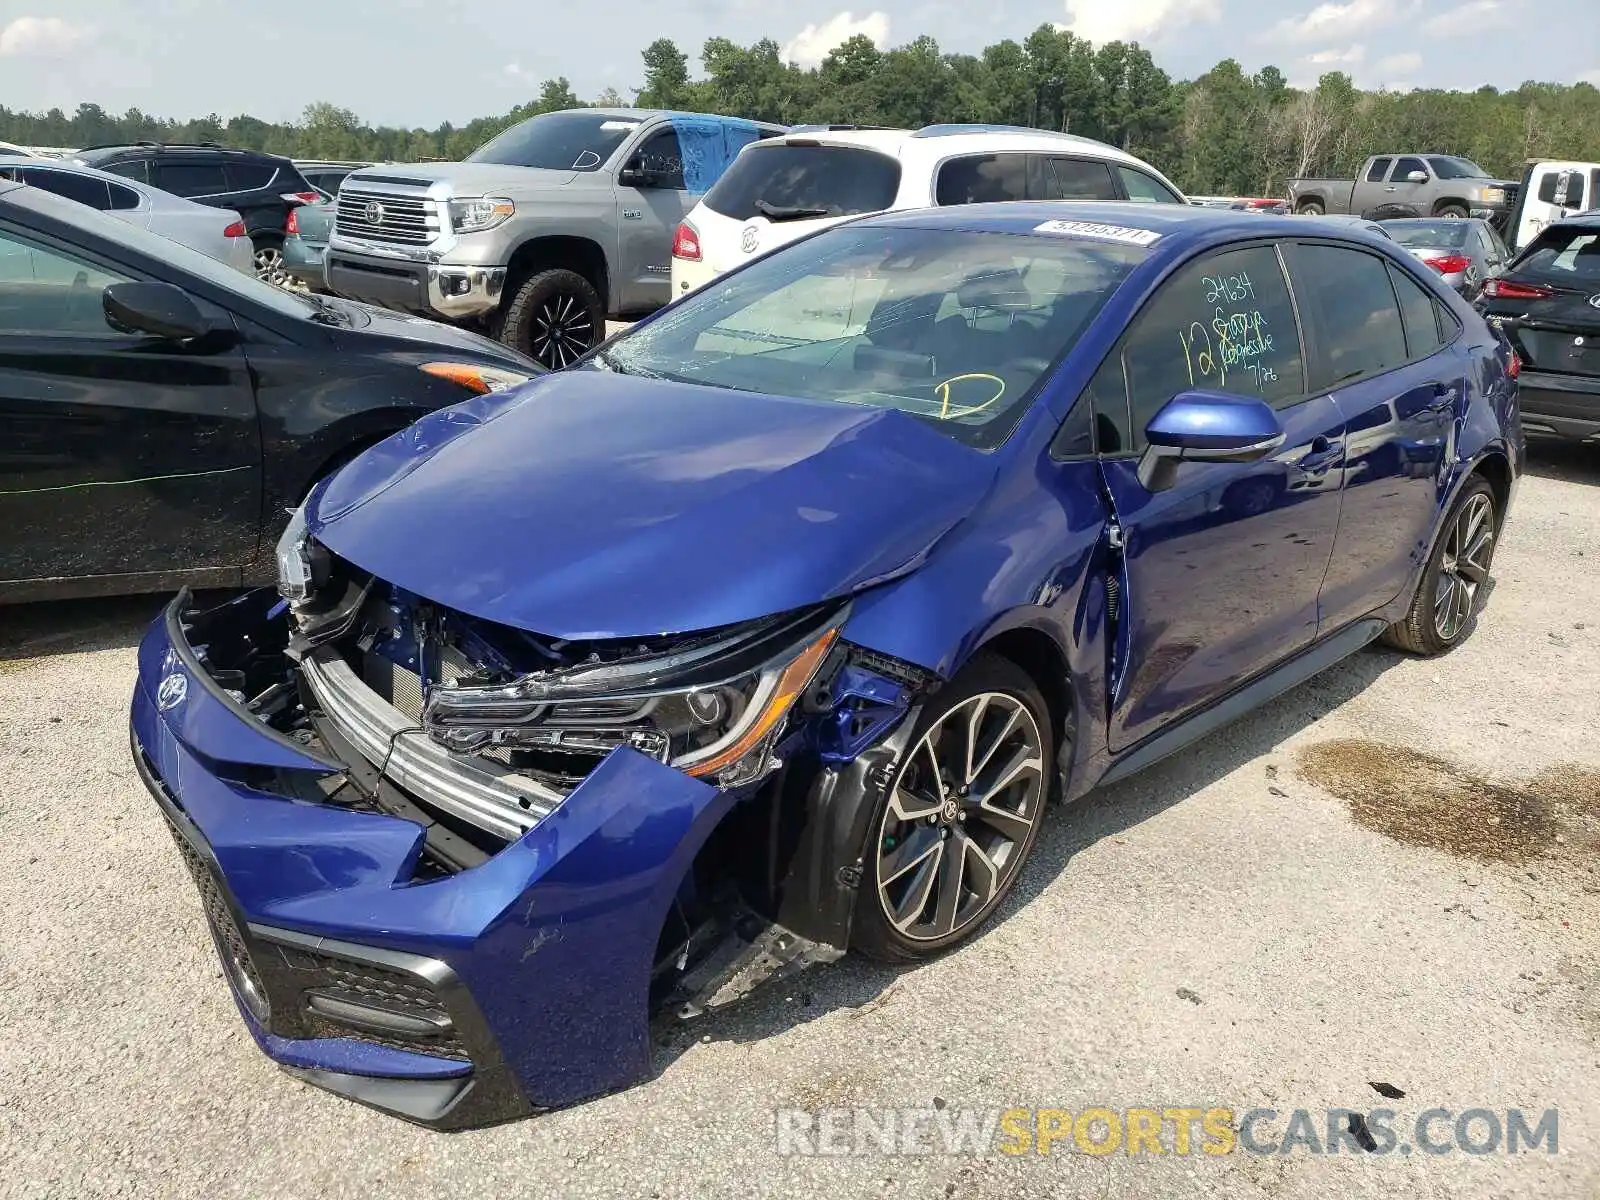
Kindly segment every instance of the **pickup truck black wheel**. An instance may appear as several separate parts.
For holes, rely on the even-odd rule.
[[[1324,207],[1320,201],[1314,200],[1306,200],[1299,205],[1296,210],[1299,215],[1305,215],[1309,216],[1324,215],[1325,211]]]
[[[570,270],[552,269],[534,273],[517,287],[502,312],[496,332],[498,340],[525,353],[552,370],[563,369],[604,338],[605,305],[597,291],[586,278]]]
[[[1465,219],[1470,215],[1467,208],[1458,204],[1446,204],[1439,207],[1436,212],[1437,217],[1448,219]]]
[[[1005,658],[980,653],[924,706],[906,752],[872,819],[862,857],[865,871],[856,905],[852,942],[862,953],[888,962],[928,958],[969,938],[994,914],[1010,891],[1041,827],[1056,753],[1048,706],[1028,674]]]

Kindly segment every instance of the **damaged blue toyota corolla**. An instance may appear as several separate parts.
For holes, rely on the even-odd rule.
[[[262,1050],[301,1078],[420,1123],[457,1129],[574,1102],[645,1078],[652,1013],[711,1009],[771,976],[845,951],[916,960],[973,936],[1014,885],[1048,807],[1155,761],[1380,637],[1416,654],[1446,651],[1469,632],[1521,463],[1513,352],[1412,258],[1358,231],[1169,205],[1013,205],[893,214],[839,226],[751,263],[593,352],[574,369],[440,411],[373,448],[313,491],[279,543],[280,587],[207,608],[181,594],[143,643],[132,713],[133,755],[193,874],[237,1005]]]

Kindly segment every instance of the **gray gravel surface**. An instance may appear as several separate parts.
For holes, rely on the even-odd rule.
[[[4,1195],[342,1196],[481,1195],[593,1196],[1593,1197],[1600,1194],[1600,893],[1595,866],[1600,743],[1600,453],[1555,448],[1537,456],[1497,559],[1497,585],[1472,640],[1444,660],[1418,661],[1371,649],[1172,761],[1055,815],[1002,919],[973,944],[919,970],[891,971],[850,958],[660,1041],[657,1078],[639,1088],[538,1119],[451,1137],[419,1130],[295,1082],[257,1053],[225,991],[190,881],[128,761],[124,722],[138,632],[160,605],[152,599],[0,610],[0,969],[0,1186]],[[773,1108],[936,1105],[1015,1106],[1393,1107],[1406,1119],[1427,1108],[1559,1109],[1559,1154],[1289,1157],[1033,1155],[778,1157]],[[1407,1095],[1384,1102],[1369,1081],[1389,1082]]]

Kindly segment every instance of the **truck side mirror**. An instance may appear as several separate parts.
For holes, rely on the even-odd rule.
[[[1429,177],[1425,171],[1411,171],[1406,177],[1407,182],[1415,184],[1422,184],[1429,182]]]
[[[628,159],[618,174],[618,183],[624,186],[646,188],[656,185],[656,175],[644,167],[641,156],[636,154]]]

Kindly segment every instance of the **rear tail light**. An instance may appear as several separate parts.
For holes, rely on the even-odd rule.
[[[245,224],[242,220],[232,222],[226,226],[223,232],[224,236],[230,238],[236,238],[248,236]]]
[[[1472,266],[1472,261],[1469,257],[1461,255],[1446,255],[1424,259],[1425,264],[1442,274],[1453,274],[1465,272]]]
[[[697,230],[687,222],[682,222],[676,229],[671,253],[672,257],[686,261],[698,262],[702,260],[702,253]]]
[[[295,210],[291,209],[287,215],[285,226],[285,231],[286,235],[299,235],[299,230],[297,216]]]
[[[290,204],[316,204],[321,198],[320,193],[313,191],[298,191],[300,192],[284,193],[280,195],[281,199]]]
[[[1523,364],[1520,356],[1515,349],[1510,349],[1506,370],[1507,377],[1514,380],[1519,378]]]
[[[1490,298],[1511,299],[1545,299],[1554,295],[1554,291],[1551,287],[1518,283],[1492,277],[1485,284],[1482,294]]]

